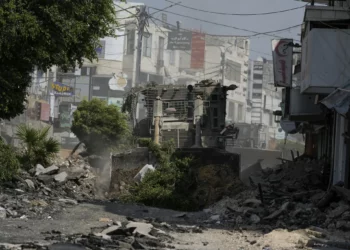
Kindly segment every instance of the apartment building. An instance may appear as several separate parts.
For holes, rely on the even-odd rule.
[[[275,112],[276,115],[280,116],[282,128],[289,133],[300,132],[306,134],[305,152],[307,156],[322,160],[323,164],[320,166],[324,175],[324,180],[328,181],[330,185],[342,182],[346,188],[350,187],[350,125],[349,121],[350,91],[349,80],[350,74],[348,70],[350,55],[349,9],[350,0],[338,1],[332,1],[310,0],[311,5],[305,7],[305,13],[301,33],[301,44],[298,40],[293,42],[284,41],[285,47],[289,54],[300,52],[295,50],[301,45],[301,61],[295,63],[294,71],[295,81],[283,86],[279,85],[283,90],[283,99],[282,112]],[[291,73],[288,68],[287,74]]]
[[[261,124],[260,139],[260,145],[263,144],[267,145],[271,140],[284,138],[280,131],[280,125],[275,120],[273,112],[278,109],[282,100],[281,90],[274,87],[274,81],[273,62],[262,57],[260,57],[253,61],[250,61],[249,72],[249,82],[248,86],[249,92],[247,102],[250,106],[250,118],[245,119],[252,124]]]
[[[229,37],[206,35],[205,60],[205,69],[204,73],[206,77],[211,77],[218,80],[223,81],[225,86],[229,86],[233,84],[237,86],[236,90],[228,92],[226,110],[226,118],[229,122],[240,123],[245,122],[247,106],[248,86],[248,71],[250,40],[245,37]],[[222,74],[222,67],[224,64],[224,77]]]

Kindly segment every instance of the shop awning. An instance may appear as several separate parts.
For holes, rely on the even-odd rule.
[[[332,109],[336,110],[336,112],[342,115],[347,115],[345,114],[349,111],[350,101],[350,85],[346,86],[348,87],[343,88],[339,88],[334,91],[325,98],[319,102],[325,105],[328,109]]]

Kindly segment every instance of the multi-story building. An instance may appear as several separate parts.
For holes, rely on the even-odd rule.
[[[323,163],[320,167],[324,175],[324,180],[329,181],[329,185],[343,182],[345,187],[350,188],[350,124],[349,120],[350,92],[349,82],[350,74],[348,70],[350,58],[350,51],[349,12],[350,0],[332,1],[311,0],[311,5],[306,6],[301,35],[301,41],[297,41],[286,43],[286,47],[299,47],[301,43],[301,62],[294,62],[298,65],[294,66],[295,82],[283,87],[283,99],[282,112],[274,113],[281,116],[281,124],[283,129],[289,133],[301,132],[306,134],[305,154],[316,159],[322,159]],[[294,48],[294,53],[298,53]]]
[[[229,122],[240,123],[245,122],[247,103],[246,101],[248,93],[248,70],[249,54],[250,42],[248,38],[244,37],[238,37],[226,36],[228,37],[207,35],[206,37],[205,60],[205,68],[204,75],[224,82],[224,86],[229,86],[233,84],[237,86],[237,89],[228,92],[226,110],[226,118]],[[224,66],[224,75],[222,75],[222,66]]]
[[[274,88],[273,61],[260,57],[256,59],[258,60],[250,61],[248,92],[247,102],[250,106],[250,118],[245,119],[252,124],[259,124],[261,127],[259,134],[259,147],[263,144],[267,146],[271,140],[279,139],[279,125],[274,118],[273,111],[279,108],[281,101],[281,90]]]

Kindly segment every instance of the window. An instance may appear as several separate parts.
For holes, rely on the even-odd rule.
[[[253,89],[262,89],[262,84],[260,84],[254,83],[253,85]]]
[[[244,105],[240,104],[238,106],[238,121],[242,121],[243,119],[243,106]]]
[[[152,35],[148,33],[145,33],[143,43],[143,56],[148,57],[150,58],[152,53]]]
[[[126,51],[128,55],[130,55],[134,54],[135,46],[135,30],[128,30],[127,33],[127,51]]]
[[[175,65],[175,62],[176,58],[175,57],[176,55],[174,50],[170,50],[169,53],[169,64],[171,65]]]
[[[226,66],[225,75],[228,80],[238,82],[236,83],[240,83],[241,81],[241,67],[242,67],[240,63],[235,62],[231,60],[227,60],[226,62]]]
[[[263,105],[264,109],[266,109],[266,105],[267,97],[268,96],[264,95],[264,105],[263,103],[264,107]]]
[[[163,37],[159,37],[159,42],[158,46],[159,44],[158,55],[158,60],[164,60],[164,49],[165,39]]]
[[[254,80],[262,80],[263,79],[263,75],[261,74],[254,74],[253,77]]]

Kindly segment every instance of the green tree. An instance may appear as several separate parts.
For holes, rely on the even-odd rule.
[[[107,105],[107,103],[98,99],[94,99],[90,101],[84,101],[78,106],[77,110],[73,113],[74,119],[72,125],[71,130],[77,137],[80,141],[84,143],[89,153],[94,154],[99,154],[116,147],[127,137],[131,134],[128,125],[126,115],[121,112],[117,106],[111,105]]]
[[[48,1],[40,0],[36,1],[28,0],[5,0],[0,2],[0,27],[1,31],[0,38],[0,119],[11,119],[24,111],[26,98],[26,91],[31,81],[31,74],[36,66],[44,71],[55,64],[65,70],[73,67],[77,64],[81,66],[85,57],[90,61],[97,58],[96,49],[99,45],[100,38],[108,36],[115,36],[116,20],[113,0],[98,0],[94,1],[88,0],[54,0]]]
[[[23,145],[23,149],[22,162],[29,168],[34,165],[39,164],[46,166],[50,164],[52,160],[56,157],[60,150],[60,145],[58,141],[53,138],[49,136],[50,127],[49,126],[43,129],[36,129],[22,123],[18,128],[16,135],[22,141]]]

